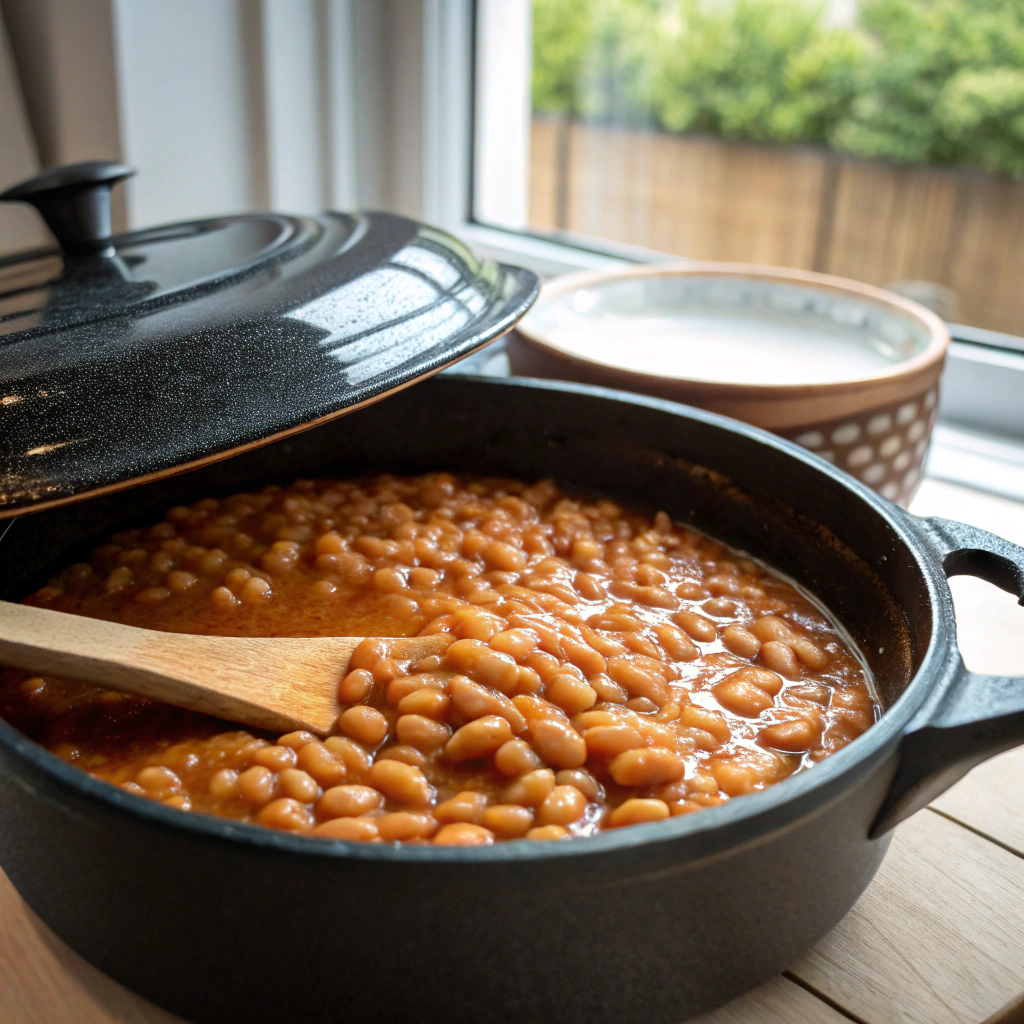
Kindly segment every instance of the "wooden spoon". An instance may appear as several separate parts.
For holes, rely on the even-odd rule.
[[[352,652],[364,637],[264,638],[207,636],[162,632],[34,607],[0,601],[0,664],[29,671],[75,679],[167,702],[176,706],[279,733],[302,728],[321,735],[330,732],[339,716],[338,685],[347,672]],[[413,661],[442,652],[453,639],[445,633],[422,637],[390,639],[392,658]]]

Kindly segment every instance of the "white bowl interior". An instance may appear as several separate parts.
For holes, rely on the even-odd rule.
[[[587,282],[540,300],[522,323],[531,335],[569,355],[621,369],[668,378],[724,383],[779,385],[832,383],[874,376],[924,351],[930,339],[925,324],[860,296],[802,284],[739,276],[666,274],[654,276],[613,277]]]

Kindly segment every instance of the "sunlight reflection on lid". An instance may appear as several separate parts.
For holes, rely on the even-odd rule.
[[[291,312],[288,317],[329,332],[319,341],[322,348],[345,368],[345,380],[356,385],[383,374],[423,352],[450,342],[485,307],[486,299],[471,283],[454,292],[463,278],[448,261],[424,248],[409,246],[394,255],[388,265],[338,287]]]
[[[369,334],[437,302],[439,290],[420,278],[397,268],[388,267],[376,270],[336,288],[289,313],[288,317],[328,331],[331,335],[322,342],[327,347],[343,338]]]
[[[461,276],[458,269],[446,258],[430,250],[419,246],[408,246],[391,257],[390,263],[406,266],[433,280],[439,288],[448,291],[458,284]]]

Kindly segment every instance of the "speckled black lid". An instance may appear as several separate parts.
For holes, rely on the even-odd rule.
[[[0,195],[35,204],[62,246],[0,258],[0,518],[85,497],[221,458],[356,409],[430,375],[499,337],[523,315],[536,296],[539,281],[528,271],[483,260],[450,235],[406,218],[384,213],[328,213],[306,217],[263,214],[198,221],[110,236],[109,189],[132,171],[118,164],[95,162],[51,170]]]

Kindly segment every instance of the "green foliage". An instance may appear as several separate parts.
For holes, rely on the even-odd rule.
[[[862,0],[855,26],[835,27],[824,20],[821,4],[805,0],[534,0],[533,104],[537,111],[618,124],[646,124],[677,132],[700,132],[756,141],[824,143],[858,155],[912,162],[967,164],[1024,177],[1024,0]]]
[[[973,162],[990,171],[1003,171],[1018,177],[1024,177],[1024,69],[1004,66],[982,71],[958,71],[942,89],[935,113],[946,137],[960,152],[953,157],[959,162]]]
[[[859,22],[874,44],[859,74],[858,93],[847,115],[837,120],[829,140],[837,147],[863,156],[879,156],[911,162],[971,164],[992,171],[1024,176],[1024,4],[1019,0],[863,0]]]
[[[673,15],[680,29],[662,35],[653,99],[659,122],[671,131],[695,131],[728,137],[768,141],[824,141],[835,110],[844,108],[852,96],[853,75],[865,49],[862,39],[851,32],[824,28],[818,9],[800,2],[780,3],[776,0],[737,0],[727,6],[702,3],[698,0],[681,0]]]
[[[618,123],[649,122],[651,49],[656,40],[660,0],[535,0],[532,86],[534,107],[539,111],[597,120],[614,120]]]
[[[535,0],[533,18],[532,98],[534,109],[539,112],[578,115],[582,112],[578,96],[584,66],[592,41],[592,5],[586,0]]]

